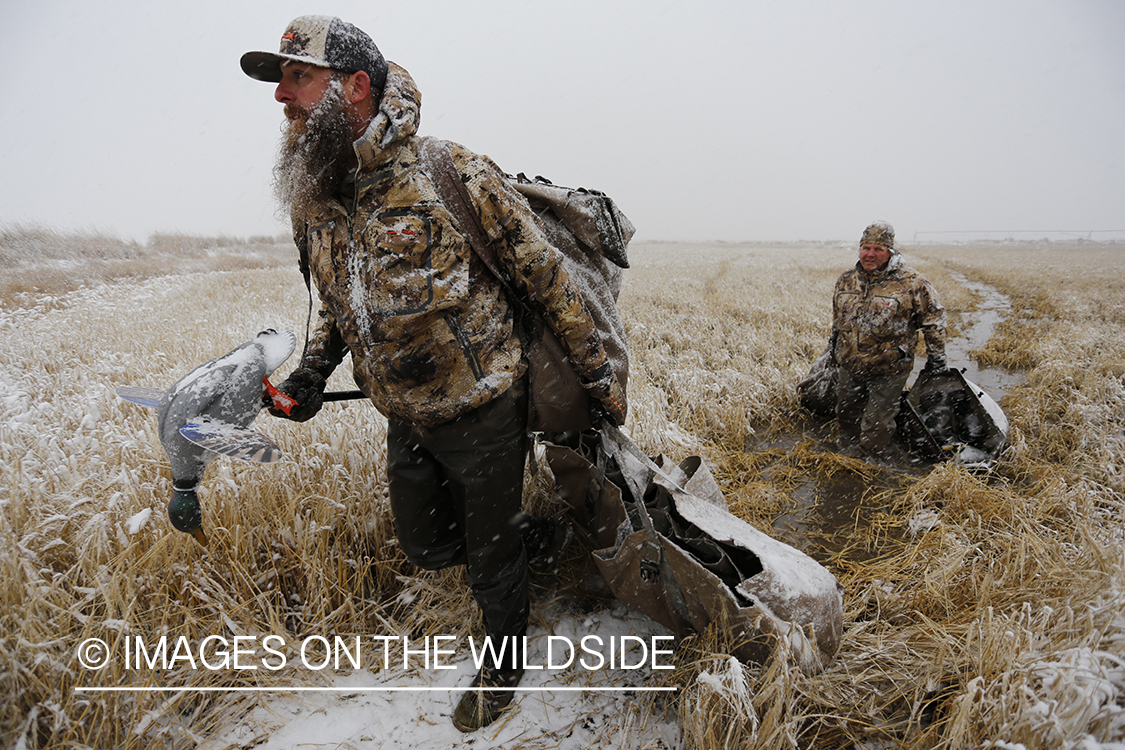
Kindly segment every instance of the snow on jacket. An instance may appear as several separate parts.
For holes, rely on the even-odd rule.
[[[921,274],[904,264],[902,255],[892,255],[885,270],[867,273],[860,264],[842,274],[836,283],[833,298],[833,339],[835,361],[855,377],[898,375],[911,371],[919,331],[923,332],[927,355],[945,354],[945,312],[933,287]]]
[[[416,135],[421,97],[408,73],[392,63],[379,109],[364,136],[353,145],[358,157],[354,211],[332,201],[310,220],[294,224],[294,239],[307,253],[311,275],[321,298],[320,320],[301,363],[327,375],[351,352],[355,382],[383,413],[406,423],[438,425],[481,405],[507,390],[526,370],[513,309],[501,287],[477,255],[442,202],[420,158],[422,140]],[[580,293],[564,270],[559,252],[550,246],[528,205],[491,160],[450,143],[451,158],[478,210],[484,230],[497,245],[497,254],[513,280],[541,310],[580,375],[595,381],[594,372],[606,364],[606,353]]]

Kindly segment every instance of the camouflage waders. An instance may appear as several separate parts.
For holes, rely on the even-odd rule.
[[[873,377],[861,380],[854,378],[845,368],[839,368],[836,413],[841,435],[870,453],[878,453],[884,451],[890,443],[895,433],[901,394],[905,386],[909,373]]]

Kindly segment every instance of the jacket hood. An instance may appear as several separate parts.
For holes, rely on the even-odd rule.
[[[399,65],[388,61],[388,73],[378,110],[364,134],[354,145],[357,155],[362,163],[372,161],[394,144],[416,134],[420,121],[421,94],[409,73]]]

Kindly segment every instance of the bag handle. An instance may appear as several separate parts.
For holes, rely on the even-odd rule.
[[[686,601],[670,564],[659,534],[655,528],[644,501],[645,492],[639,479],[626,469],[623,459],[626,452],[639,459],[646,468],[660,475],[678,489],[683,489],[632,441],[614,425],[607,420],[598,426],[604,449],[615,459],[634,498],[645,533],[645,548],[642,554],[640,576],[643,581],[653,581],[663,576],[669,601],[679,616],[688,623],[692,622]]]

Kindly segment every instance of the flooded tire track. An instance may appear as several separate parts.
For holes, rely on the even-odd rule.
[[[994,367],[982,367],[970,357],[972,351],[983,349],[991,337],[997,325],[1011,313],[1011,300],[996,288],[978,281],[972,281],[957,271],[947,270],[951,277],[961,285],[978,295],[981,300],[975,309],[961,313],[961,335],[947,341],[946,352],[949,365],[962,371],[966,379],[978,385],[997,402],[1013,387],[1021,382],[1027,373]],[[911,381],[925,363],[917,359]]]

